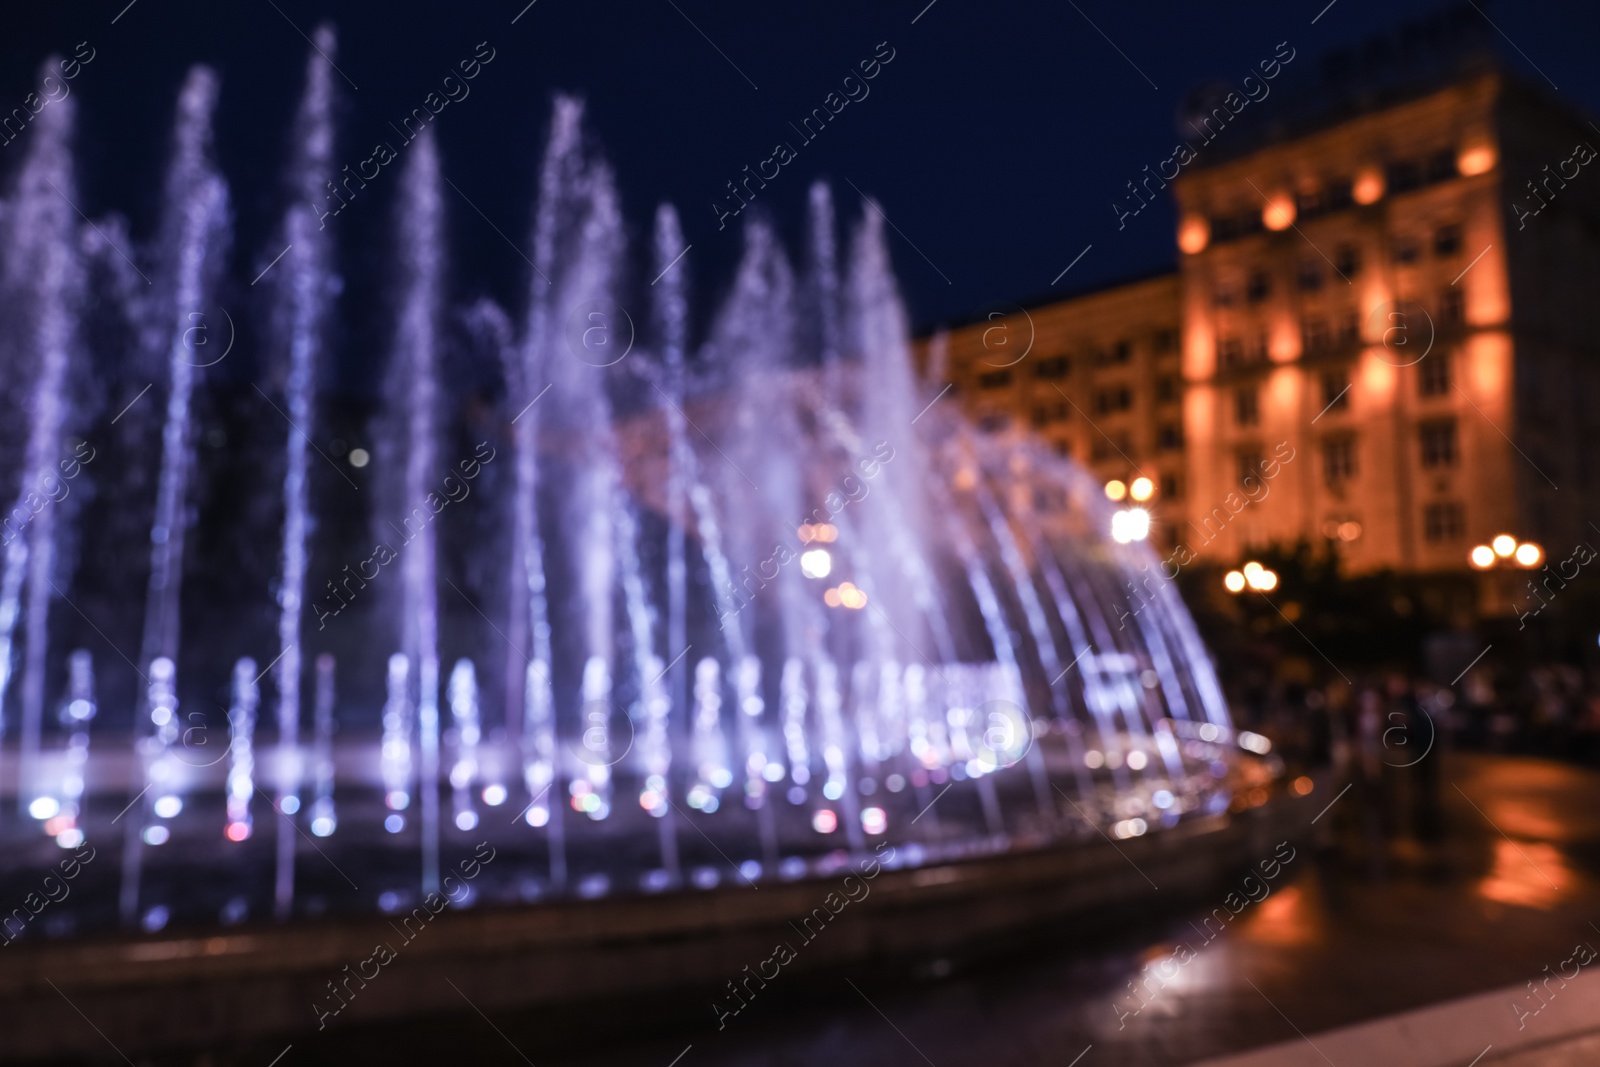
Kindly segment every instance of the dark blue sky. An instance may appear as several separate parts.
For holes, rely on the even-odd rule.
[[[82,205],[91,215],[121,211],[141,235],[152,229],[174,93],[188,64],[207,61],[224,75],[218,148],[237,203],[236,276],[247,280],[272,257],[285,146],[311,30],[323,18],[338,25],[345,115],[339,156],[353,165],[483,40],[496,52],[465,98],[437,119],[447,175],[486,217],[449,192],[456,298],[488,294],[517,305],[530,268],[494,227],[526,250],[535,173],[554,90],[577,90],[589,99],[591,127],[618,171],[640,280],[650,280],[644,237],[655,202],[669,198],[684,212],[699,303],[726,285],[740,244],[734,224],[719,233],[712,203],[745,165],[756,166],[783,139],[800,152],[760,196],[797,249],[807,183],[831,176],[842,205],[859,205],[852,185],[877,197],[897,231],[892,252],[917,325],[965,318],[990,302],[1038,297],[1087,244],[1095,246],[1055,290],[1066,291],[1163,266],[1173,260],[1170,199],[1118,229],[1110,204],[1140,168],[1170,155],[1181,98],[1204,81],[1237,82],[1286,40],[1298,56],[1276,83],[1287,92],[1315,86],[1324,53],[1438,8],[1428,0],[1315,0],[1137,4],[1104,0],[999,5],[956,0],[748,5],[709,0],[538,0],[511,24],[527,0],[455,0],[452,4],[334,0],[148,0],[78,0],[11,11],[0,48],[0,104],[20,104],[41,58],[87,39],[98,54],[73,85],[83,113]],[[1600,12],[1594,4],[1480,5],[1515,45],[1495,40],[1535,82],[1534,62],[1567,99],[1592,111],[1600,100]],[[359,307],[382,274],[396,175],[387,173],[338,220],[344,267]],[[802,146],[791,128],[885,40],[895,57],[814,142]],[[22,141],[0,150],[0,167],[13,171]]]

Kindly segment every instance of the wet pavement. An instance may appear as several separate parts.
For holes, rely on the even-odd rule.
[[[1329,803],[1308,837],[1268,851],[1206,905],[1183,905],[1184,886],[1149,887],[1147,920],[1031,931],[1024,943],[964,956],[783,976],[719,1030],[712,1004],[724,991],[686,987],[614,1004],[482,1014],[466,1002],[447,1015],[324,1032],[294,1045],[294,1063],[421,1062],[656,1067],[920,1065],[1006,1067],[1190,1064],[1542,978],[1584,942],[1600,947],[1600,773],[1542,760],[1435,752],[1415,768],[1380,767],[1345,791],[1319,786],[1312,798]],[[265,1063],[283,1047],[280,1041],[160,1061],[212,1066]]]
[[[1218,898],[1215,907],[1158,919],[1144,930],[1106,931],[1061,942],[1042,937],[1037,951],[982,962],[936,961],[917,976],[836,974],[792,990],[771,990],[720,1032],[712,1025],[670,1026],[657,1036],[568,1057],[564,1042],[508,1029],[518,1046],[540,1063],[666,1064],[691,1045],[680,1065],[897,1064],[911,1065],[1184,1064],[1538,978],[1584,940],[1600,946],[1600,773],[1532,759],[1434,754],[1444,834],[1434,845],[1414,840],[1415,788],[1428,777],[1390,769],[1381,786],[1350,789],[1319,820],[1320,841],[1302,841],[1274,880],[1240,881],[1239,896]],[[1161,908],[1160,889],[1150,890],[1152,913]]]

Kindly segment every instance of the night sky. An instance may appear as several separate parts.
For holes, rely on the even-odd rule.
[[[434,123],[443,148],[451,231],[455,301],[489,295],[519,310],[530,269],[512,243],[528,250],[535,177],[554,91],[576,91],[588,99],[591,128],[618,171],[639,285],[650,277],[646,236],[655,203],[671,199],[684,215],[700,315],[728,283],[739,247],[737,221],[720,230],[713,202],[725,199],[727,183],[789,141],[799,153],[758,196],[799,253],[807,183],[826,175],[850,213],[860,207],[855,188],[877,197],[896,230],[891,251],[917,328],[966,319],[998,301],[1032,301],[1164,267],[1173,261],[1170,195],[1119,230],[1110,204],[1140,169],[1170,155],[1182,100],[1200,84],[1238,81],[1286,41],[1297,56],[1275,83],[1285,98],[1316,91],[1324,54],[1439,8],[1432,0],[1306,2],[982,4],[959,0],[753,5],[691,0],[459,0],[446,4],[320,0],[99,0],[19,6],[5,16],[0,99],[7,111],[29,91],[39,61],[88,41],[96,56],[72,85],[81,107],[80,204],[92,217],[121,212],[141,239],[153,230],[174,95],[188,64],[211,63],[223,74],[217,149],[236,201],[235,285],[249,281],[275,254],[289,122],[299,94],[311,29],[323,19],[338,26],[343,114],[339,159],[354,166],[484,41],[495,58]],[[1599,10],[1592,5],[1479,5],[1509,39],[1489,33],[1517,69],[1592,113],[1600,101]],[[345,325],[356,337],[384,335],[380,301],[399,166],[391,166],[336,220],[348,290]],[[869,57],[894,56],[811,144],[791,128]],[[0,150],[0,167],[13,174],[27,134]],[[1094,248],[1052,289],[1052,280],[1090,244]]]

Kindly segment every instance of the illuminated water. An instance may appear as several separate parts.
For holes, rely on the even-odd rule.
[[[338,359],[339,265],[323,211],[334,170],[336,94],[328,65],[314,52],[296,124],[282,228],[257,259],[268,282],[240,288],[273,326],[250,416],[277,444],[246,497],[274,503],[282,527],[237,532],[271,540],[277,572],[237,608],[238,628],[202,635],[208,658],[186,651],[179,603],[198,543],[184,538],[198,491],[193,408],[217,382],[194,348],[187,309],[211,304],[228,235],[228,193],[209,156],[216,75],[197,69],[180,98],[162,235],[148,262],[166,377],[152,385],[165,410],[150,546],[124,545],[127,561],[149,558],[149,601],[135,685],[106,681],[122,629],[89,651],[47,647],[51,600],[94,592],[82,578],[54,588],[51,560],[73,511],[47,506],[7,545],[0,591],[0,723],[21,722],[20,741],[0,749],[0,785],[25,811],[0,815],[0,892],[84,841],[104,856],[41,933],[212,924],[401,908],[437,886],[442,865],[487,839],[499,856],[474,885],[474,900],[512,904],[563,894],[644,893],[813,876],[887,837],[907,862],[1069,843],[1102,830],[1126,838],[1223,808],[1232,735],[1212,665],[1173,587],[1149,580],[1153,553],[1109,539],[1110,507],[1088,474],[1025,441],[977,435],[915,370],[880,211],[862,202],[840,227],[828,187],[810,190],[808,244],[799,271],[771,226],[751,220],[731,287],[698,343],[690,335],[692,259],[673,208],[662,206],[634,273],[614,180],[574,100],[556,100],[533,215],[526,297],[519,308],[451,306],[446,161],[428,131],[408,142],[395,176],[383,399],[370,469],[332,459],[319,388]],[[78,251],[88,230],[59,196],[72,188],[71,107],[60,103],[39,121],[5,212],[3,313],[21,340],[4,354],[26,389],[12,476],[23,494],[57,465],[67,431],[104,432],[114,412],[75,408],[66,373],[82,323]],[[318,535],[336,494],[357,494],[373,534]],[[496,383],[466,411],[459,361]],[[391,541],[394,555],[374,566],[373,536]]]

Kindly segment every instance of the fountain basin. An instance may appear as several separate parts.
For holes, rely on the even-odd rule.
[[[64,1000],[65,996],[128,1054],[273,1038],[308,1045],[316,1039],[320,1011],[336,1005],[327,985],[371,957],[379,941],[395,946],[395,957],[335,1015],[321,1018],[329,1031],[461,1010],[446,977],[483,1012],[578,1004],[704,986],[706,1027],[716,1029],[715,999],[733,1005],[724,985],[769,957],[780,940],[798,950],[783,972],[818,972],[848,964],[926,962],[949,954],[1023,944],[1044,927],[1091,919],[1097,925],[1216,897],[1236,872],[1272,854],[1277,842],[1302,839],[1329,789],[1321,781],[1312,798],[1283,794],[1246,811],[1191,820],[1169,830],[1111,844],[1095,835],[1070,842],[906,869],[883,867],[866,892],[807,940],[794,927],[838,889],[847,869],[832,877],[635,897],[552,901],[533,908],[444,909],[407,944],[389,918],[248,926],[170,938],[116,938],[12,946],[0,978],[0,1024],[14,1058],[102,1053],[105,1043]]]

